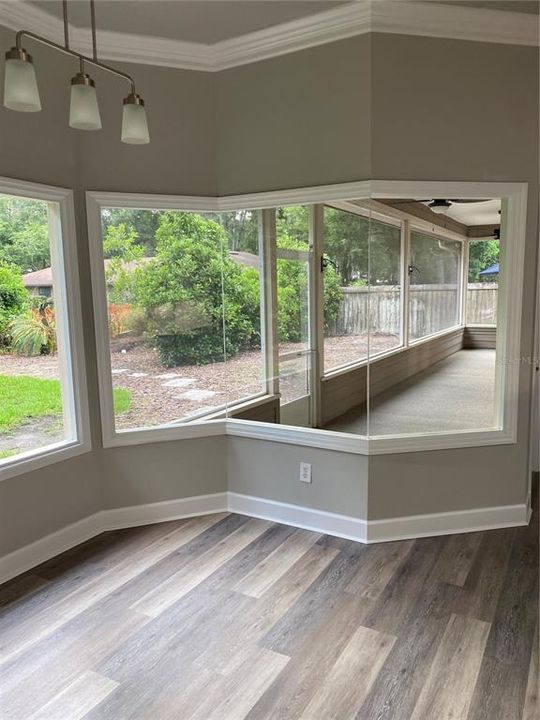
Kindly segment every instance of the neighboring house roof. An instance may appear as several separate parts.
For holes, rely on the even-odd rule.
[[[50,267],[44,269],[23,274],[23,282],[26,287],[52,287],[53,283],[52,278],[52,272]]]
[[[23,282],[26,287],[52,287],[53,283],[52,273],[52,269],[49,267],[44,269],[23,274]],[[245,252],[230,251],[230,257],[235,263],[251,267],[258,268],[259,264],[258,256],[251,253]],[[128,262],[124,264],[124,269],[131,270],[141,263],[149,262],[152,258],[147,257],[137,260]],[[107,259],[104,261],[106,269],[111,261]]]
[[[231,260],[238,264],[243,265],[257,269],[259,268],[259,260],[258,256],[252,253],[247,252],[235,251],[229,251],[229,256]]]

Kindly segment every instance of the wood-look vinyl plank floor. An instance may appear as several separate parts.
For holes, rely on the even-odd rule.
[[[83,544],[0,587],[0,717],[5,720],[532,720],[538,719],[538,531],[536,510],[528,527],[363,546],[353,542],[237,515],[219,514],[108,533]]]

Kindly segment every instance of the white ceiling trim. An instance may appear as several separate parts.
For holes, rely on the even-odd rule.
[[[251,63],[370,32],[392,33],[539,47],[540,30],[538,18],[521,13],[414,2],[406,0],[357,0],[356,2],[300,19],[210,45],[132,34],[98,30],[98,55],[104,59],[211,72]],[[27,29],[63,44],[63,26],[61,21],[40,9],[21,0],[0,2],[0,24],[14,30]],[[70,40],[73,48],[85,54],[91,53],[91,38],[89,29],[70,26]]]

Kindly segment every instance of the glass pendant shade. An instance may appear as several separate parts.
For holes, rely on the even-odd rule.
[[[36,112],[42,110],[32,57],[23,49],[12,48],[6,55],[4,93],[4,106],[9,109],[24,112]]]
[[[84,130],[100,130],[102,126],[95,85],[91,78],[87,75],[83,73],[79,73],[72,80],[69,124],[72,128]]]
[[[122,127],[122,134],[121,138],[122,142],[130,144],[148,144],[150,141],[144,101],[137,95],[133,93],[124,99]]]

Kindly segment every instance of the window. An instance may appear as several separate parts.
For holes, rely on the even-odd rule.
[[[460,290],[462,243],[412,231],[411,236],[410,263],[410,290],[409,333],[410,339],[419,339],[439,332],[459,324]]]
[[[118,431],[155,427],[184,422],[218,413],[246,398],[264,392],[261,340],[260,275],[258,248],[258,221],[256,212],[199,213],[174,210],[103,208],[102,213],[102,235],[109,329],[109,352],[113,391],[115,426]]]
[[[469,262],[466,306],[467,310],[466,317],[466,323],[472,325],[496,325],[497,321],[498,288],[499,270],[499,241],[496,239],[469,241]]]
[[[9,468],[38,462],[42,465],[51,460],[84,451],[87,447],[84,432],[87,421],[84,391],[84,364],[80,339],[80,318],[73,236],[64,244],[68,224],[73,220],[70,192],[16,181],[3,180],[1,185],[6,194],[0,194],[0,468],[7,473]],[[7,194],[11,186],[28,196]]]

